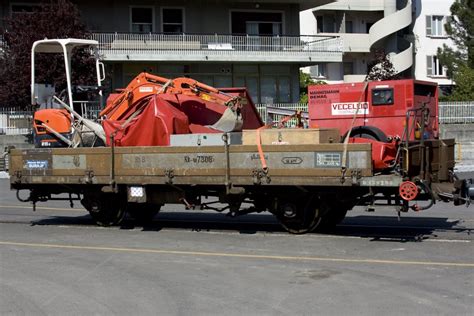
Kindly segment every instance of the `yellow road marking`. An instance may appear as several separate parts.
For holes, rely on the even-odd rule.
[[[39,210],[49,210],[64,211],[83,212],[86,210],[82,209],[84,210],[69,208],[65,208],[49,207],[45,207],[37,206],[36,209]],[[32,206],[13,205],[0,205],[0,208],[11,208],[28,209],[32,209]]]
[[[0,241],[0,245],[45,248],[68,249],[83,250],[108,251],[134,253],[164,254],[173,255],[203,256],[210,257],[226,257],[248,259],[266,259],[275,260],[298,261],[312,261],[327,262],[350,263],[388,264],[389,265],[408,265],[431,266],[461,267],[466,268],[474,268],[474,262],[461,263],[455,262],[443,262],[421,261],[388,260],[374,259],[340,258],[320,257],[298,256],[259,255],[255,254],[235,253],[211,252],[189,251],[167,250],[139,248],[108,247],[94,246],[83,246],[59,244],[27,243],[4,241]]]

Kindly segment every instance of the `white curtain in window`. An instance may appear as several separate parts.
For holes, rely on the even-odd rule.
[[[257,22],[246,22],[246,30],[247,34],[252,35],[258,35],[259,33],[259,26]]]
[[[274,36],[281,35],[280,28],[280,23],[276,22],[272,23],[272,33]]]

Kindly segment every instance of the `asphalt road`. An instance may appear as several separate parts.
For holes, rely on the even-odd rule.
[[[144,315],[152,314],[169,315],[289,315],[380,315],[474,315],[474,207],[452,207],[443,203],[419,214],[408,213],[399,220],[393,212],[387,210],[369,214],[355,209],[333,233],[296,236],[285,233],[270,215],[261,214],[232,219],[220,214],[190,212],[178,206],[167,206],[150,225],[143,227],[128,218],[121,227],[105,228],[96,227],[88,215],[79,205],[69,209],[68,203],[55,201],[40,204],[34,214],[30,205],[16,201],[14,192],[9,191],[8,180],[0,180],[0,314],[29,315],[85,315],[89,314]]]

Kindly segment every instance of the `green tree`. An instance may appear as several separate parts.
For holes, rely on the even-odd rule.
[[[313,80],[310,75],[300,70],[299,80],[300,82],[300,103],[308,103],[308,86],[313,85],[327,84],[326,83],[326,82],[320,80],[316,81]]]
[[[41,4],[31,13],[19,13],[6,20],[6,27],[1,33],[5,41],[4,51],[0,55],[0,106],[10,106],[27,107],[30,102],[30,68],[31,48],[34,41],[47,38],[88,38],[89,34],[80,19],[79,9],[70,0],[50,0]],[[44,56],[40,54],[36,61],[37,82],[50,83],[55,82],[65,82],[64,64],[63,56],[55,55]],[[91,70],[92,62],[84,50],[75,54],[72,61],[74,69],[73,78],[74,82],[90,82],[90,78],[93,78],[94,74]],[[64,87],[60,85],[55,87],[58,93]]]
[[[368,63],[366,81],[372,81],[391,80],[398,79],[398,76],[393,64],[389,57],[383,49],[378,49],[373,52],[374,58]]]
[[[474,100],[473,77],[474,79],[474,0],[456,0],[452,5],[450,9],[451,13],[448,22],[445,26],[446,33],[456,46],[443,44],[443,47],[438,49],[438,57],[440,61],[447,69],[448,77],[453,79],[456,83],[453,93],[450,99],[459,101],[466,100]]]

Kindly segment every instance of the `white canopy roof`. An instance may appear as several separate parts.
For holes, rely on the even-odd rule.
[[[74,48],[78,46],[83,46],[87,45],[98,46],[98,41],[92,40],[82,39],[69,38],[65,39],[51,39],[39,40],[34,43],[32,48],[33,52],[46,53],[63,53],[65,48],[69,50]]]

